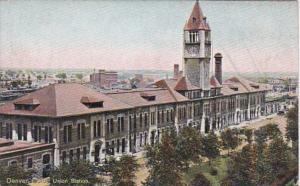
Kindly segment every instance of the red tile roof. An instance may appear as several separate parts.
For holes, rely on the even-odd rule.
[[[201,7],[200,9],[199,3],[197,0],[194,6],[191,14],[186,24],[185,25],[184,30],[210,30],[210,28],[208,24],[205,19],[206,19],[202,12]]]
[[[222,83],[221,93],[224,95],[230,95],[242,93],[246,93],[262,91],[266,91],[270,90],[270,88],[269,86],[265,84],[257,83],[250,81],[241,77],[238,77],[234,76],[224,81],[223,85]]]
[[[213,88],[222,87],[220,83],[218,81],[215,76],[211,76],[210,80],[210,84]]]
[[[117,110],[122,109],[131,108],[130,106],[120,101],[111,98],[102,93],[97,92],[93,90],[82,85],[73,83],[67,84],[56,84],[50,85],[34,92],[28,94],[12,102],[9,102],[0,107],[0,114],[13,115],[43,116],[50,117],[56,117],[77,115],[100,112],[113,110]],[[39,100],[40,104],[35,109],[31,111],[27,110],[16,110],[13,103],[16,102],[23,102],[30,99],[35,99]],[[84,104],[80,102],[83,97],[88,97],[84,100],[103,100],[103,107],[99,108],[87,108]]]
[[[175,87],[173,88],[178,91],[181,90],[193,90],[198,89],[200,88],[193,85],[192,84],[186,77],[182,77],[179,79],[178,80]]]
[[[153,89],[148,89],[143,90],[143,89],[119,92],[115,92],[107,93],[106,95],[110,96],[112,98],[116,99],[134,107],[138,107],[142,106],[153,105],[161,104],[174,103],[178,101],[187,101],[188,99],[176,92],[174,97],[173,92],[171,92],[167,89],[163,88],[157,88]],[[150,101],[146,99],[143,98],[146,96],[150,96],[155,97],[155,99]]]

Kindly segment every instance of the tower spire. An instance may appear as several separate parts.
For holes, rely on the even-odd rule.
[[[193,8],[192,12],[188,20],[185,25],[184,30],[210,30],[209,27],[208,23],[206,22],[206,18],[203,14],[203,13],[199,4],[199,0],[196,0],[196,1]]]

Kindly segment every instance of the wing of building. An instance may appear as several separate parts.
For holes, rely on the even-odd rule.
[[[266,85],[252,82],[241,77],[232,77],[226,80],[222,80],[222,55],[218,53],[214,55],[215,65],[215,75],[209,74],[211,64],[211,46],[210,29],[208,21],[201,10],[198,2],[196,2],[189,18],[183,29],[184,34],[183,43],[184,54],[183,59],[183,74],[180,74],[178,64],[176,66],[174,79],[163,79],[152,84],[149,88],[129,90],[118,90],[105,93],[101,93],[79,84],[53,84],[14,100],[0,107],[0,137],[13,142],[17,145],[23,141],[30,146],[43,149],[47,155],[45,163],[31,165],[31,157],[21,160],[18,156],[17,149],[11,147],[9,152],[14,155],[8,156],[3,154],[8,152],[5,147],[0,146],[0,163],[9,165],[11,163],[27,164],[34,168],[44,170],[45,167],[58,166],[63,162],[73,161],[77,159],[87,159],[92,162],[101,162],[109,156],[120,156],[127,153],[133,153],[143,150],[146,144],[153,144],[161,139],[162,132],[173,130],[179,131],[185,126],[191,126],[204,133],[214,130],[221,130],[230,125],[234,125],[244,121],[255,119],[265,114],[265,94],[270,89]],[[51,144],[44,147],[35,144]],[[49,152],[51,148],[53,153]]]

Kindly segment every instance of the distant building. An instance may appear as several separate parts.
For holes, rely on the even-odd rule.
[[[283,78],[274,78],[268,79],[268,83],[273,86],[272,87],[273,91],[278,92],[296,92],[298,85],[298,79],[295,77],[285,77]]]
[[[90,75],[90,83],[94,85],[95,86],[102,88],[111,88],[113,84],[116,84],[118,80],[118,76],[117,72],[113,71],[106,71],[101,69],[98,72],[94,72],[94,73]]]

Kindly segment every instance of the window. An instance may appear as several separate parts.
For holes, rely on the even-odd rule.
[[[77,160],[80,160],[80,148],[77,148],[76,156]]]
[[[16,165],[17,165],[17,161],[15,160],[9,162],[9,166]]]
[[[6,139],[12,139],[12,123],[6,123]]]
[[[192,20],[193,20],[193,23],[196,23],[196,18],[194,16]]]
[[[109,129],[109,125],[111,124],[109,124],[110,122],[109,118],[108,120],[107,118],[106,127],[106,134],[108,135],[110,131]]]
[[[66,151],[63,151],[62,154],[62,162],[65,163],[66,161]]]
[[[124,117],[121,117],[121,131],[124,131],[125,130],[124,125]]]
[[[97,125],[97,136],[100,137],[101,135],[101,122],[102,121],[98,120]]]
[[[88,147],[83,147],[83,159],[86,160],[87,148]]]
[[[110,121],[110,131],[113,135],[114,131],[114,125],[113,118],[111,118]]]
[[[85,123],[82,123],[81,126],[81,138],[84,139],[85,139]]]
[[[74,161],[73,160],[73,150],[70,150],[69,155],[70,162]]]
[[[43,155],[43,164],[49,164],[50,162],[50,154],[47,154]]]
[[[64,126],[63,133],[64,139],[64,143],[67,143],[67,126]],[[34,134],[34,136],[35,136],[35,135]]]
[[[28,158],[27,161],[27,168],[29,169],[33,167],[33,162],[32,158]]]
[[[81,136],[81,125],[79,122],[77,125],[77,139],[80,140]]]
[[[155,123],[155,112],[151,112],[150,116],[151,114],[151,125],[154,125]]]
[[[114,155],[115,154],[114,149],[115,145],[115,141],[112,141],[111,154],[112,155]]]
[[[149,125],[148,124],[148,115],[149,114],[145,113],[144,118],[145,126]]]
[[[41,139],[41,126],[34,126],[34,140],[35,142],[39,141],[40,143]]]
[[[169,116],[169,110],[167,110],[167,122],[169,122],[170,121]]]
[[[106,142],[106,147],[105,145],[106,149],[106,154],[110,154],[109,143],[110,142]]]
[[[67,125],[69,126],[64,126],[64,143],[67,143],[72,141],[72,125]]]
[[[48,134],[49,130],[48,132],[48,126],[45,126],[45,143],[48,143],[49,139],[49,132]]]
[[[97,125],[95,120],[93,126],[93,133],[95,138],[97,136],[96,131],[97,133],[96,127]]]
[[[134,129],[135,131],[137,126],[136,123],[137,118],[136,120],[136,114],[134,116],[134,120],[133,124],[134,126],[133,125]]]
[[[145,133],[144,136],[144,145],[148,144],[147,143],[147,133]]]
[[[131,132],[132,128],[132,118],[133,117],[129,116],[129,129]]]
[[[140,147],[142,147],[142,140],[143,136],[142,138],[142,133],[140,133]]]
[[[27,126],[25,123],[23,126],[23,140],[25,140],[26,142],[27,138]]]
[[[119,150],[120,145],[120,141],[121,140],[117,139],[117,153],[119,153],[119,152],[120,148]]]
[[[165,121],[164,115],[164,111],[162,111],[162,123],[166,122]]]
[[[122,116],[120,117],[118,117],[118,132],[124,131],[124,117]]]
[[[126,152],[125,151],[126,143],[125,138],[122,138],[122,153]]]
[[[141,112],[139,116],[140,124],[140,128],[142,128],[143,116]]]
[[[117,121],[118,125],[118,132],[122,131],[121,130],[121,118],[119,116]]]
[[[23,134],[22,129],[22,125],[21,124],[17,124],[17,132],[18,140],[22,140],[22,132]]]
[[[157,111],[157,122],[160,123],[160,113],[161,112]]]
[[[77,126],[77,138],[78,140],[86,138],[85,137],[85,124],[83,123],[78,123]]]

